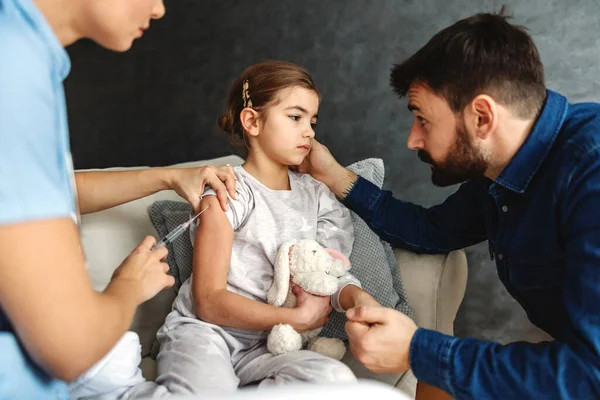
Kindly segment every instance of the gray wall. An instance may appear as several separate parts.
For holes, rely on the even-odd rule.
[[[401,61],[420,48],[437,31],[459,19],[477,12],[497,10],[505,3],[517,23],[527,25],[537,44],[545,64],[548,87],[563,93],[573,101],[598,101],[600,89],[600,33],[600,5],[597,0],[510,1],[374,0],[283,0],[238,1],[232,0],[166,0],[167,14],[164,19],[153,23],[152,29],[128,53],[118,54],[106,51],[88,42],[81,42],[70,48],[73,70],[66,83],[74,159],[77,168],[142,165],[159,165],[220,156],[232,152],[225,137],[216,128],[216,120],[223,107],[227,90],[232,80],[249,64],[267,58],[287,59],[308,67],[323,93],[317,137],[345,164],[367,157],[380,157],[385,161],[387,170],[386,187],[402,198],[425,205],[437,204],[456,188],[437,189],[430,184],[429,171],[406,146],[407,135],[412,119],[404,101],[399,101],[389,88],[389,72],[393,63]],[[467,294],[456,321],[456,333],[506,342],[517,339],[537,340],[542,337],[527,321],[522,311],[501,286],[486,251],[486,244],[467,249],[470,267]]]

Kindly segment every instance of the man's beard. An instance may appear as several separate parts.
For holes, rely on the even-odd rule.
[[[483,176],[487,168],[487,163],[482,154],[474,148],[469,141],[469,136],[463,123],[456,127],[457,137],[456,142],[452,147],[443,163],[436,163],[426,151],[422,150],[418,150],[418,156],[420,160],[433,166],[431,179],[433,184],[440,187],[445,187],[464,182],[471,179]]]

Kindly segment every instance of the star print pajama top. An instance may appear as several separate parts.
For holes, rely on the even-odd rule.
[[[258,381],[267,384],[278,384],[296,381],[325,382],[347,382],[355,380],[353,372],[343,363],[310,351],[299,351],[277,356],[271,355],[266,347],[267,332],[246,330],[216,325],[198,319],[194,311],[190,277],[182,286],[173,304],[172,310],[157,334],[161,347],[157,360],[159,388],[153,387],[148,393],[168,387],[171,392],[184,388],[193,392],[209,390],[230,391],[249,383]],[[234,237],[230,267],[227,280],[227,290],[266,304],[267,293],[273,282],[275,261],[279,247],[287,241],[299,239],[314,239],[324,247],[336,249],[349,258],[352,250],[354,234],[350,211],[339,202],[326,186],[308,175],[289,172],[291,191],[270,190],[239,166],[235,168],[237,200],[229,199],[229,209],[226,214],[234,230]],[[339,281],[338,291],[331,297],[332,306],[339,312],[344,312],[339,303],[339,292],[350,283],[360,287],[360,282],[348,272]],[[204,195],[215,195],[214,191],[208,187]],[[194,228],[189,231],[192,244],[195,232]]]
[[[230,199],[230,208],[226,214],[234,229],[234,237],[231,262],[228,278],[228,289],[234,292],[257,301],[266,302],[267,293],[273,282],[274,266],[279,247],[287,241],[301,239],[313,239],[323,246],[337,250],[349,258],[354,240],[352,222],[349,210],[336,199],[334,195],[325,185],[306,174],[300,174],[289,171],[290,190],[270,190],[238,165],[235,169],[237,200]],[[339,291],[332,296],[332,305],[337,311],[344,312],[339,305],[339,294],[341,289],[348,284],[360,285],[356,278],[348,273],[340,279]],[[195,229],[191,229],[191,239],[193,244]],[[213,190],[208,188],[204,194],[214,194]]]

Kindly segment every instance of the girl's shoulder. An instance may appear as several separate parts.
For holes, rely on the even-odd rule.
[[[290,171],[290,177],[294,179],[295,181],[300,183],[304,185],[309,185],[319,189],[325,188],[327,189],[326,185],[312,177],[310,174],[305,173],[301,173],[291,170]]]

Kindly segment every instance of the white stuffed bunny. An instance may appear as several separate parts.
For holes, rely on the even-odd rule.
[[[292,282],[311,294],[325,296],[334,294],[338,288],[338,278],[345,274],[350,265],[349,260],[341,253],[332,249],[325,249],[314,240],[304,239],[285,243],[279,248],[274,271],[274,282],[267,295],[268,304],[293,308],[296,304],[296,297],[292,292]],[[301,334],[297,332],[287,323],[274,326],[268,337],[267,346],[270,352],[276,355],[299,350],[306,345],[308,349],[338,360],[342,358],[346,350],[344,343],[338,339],[317,337],[322,328],[304,332]]]

